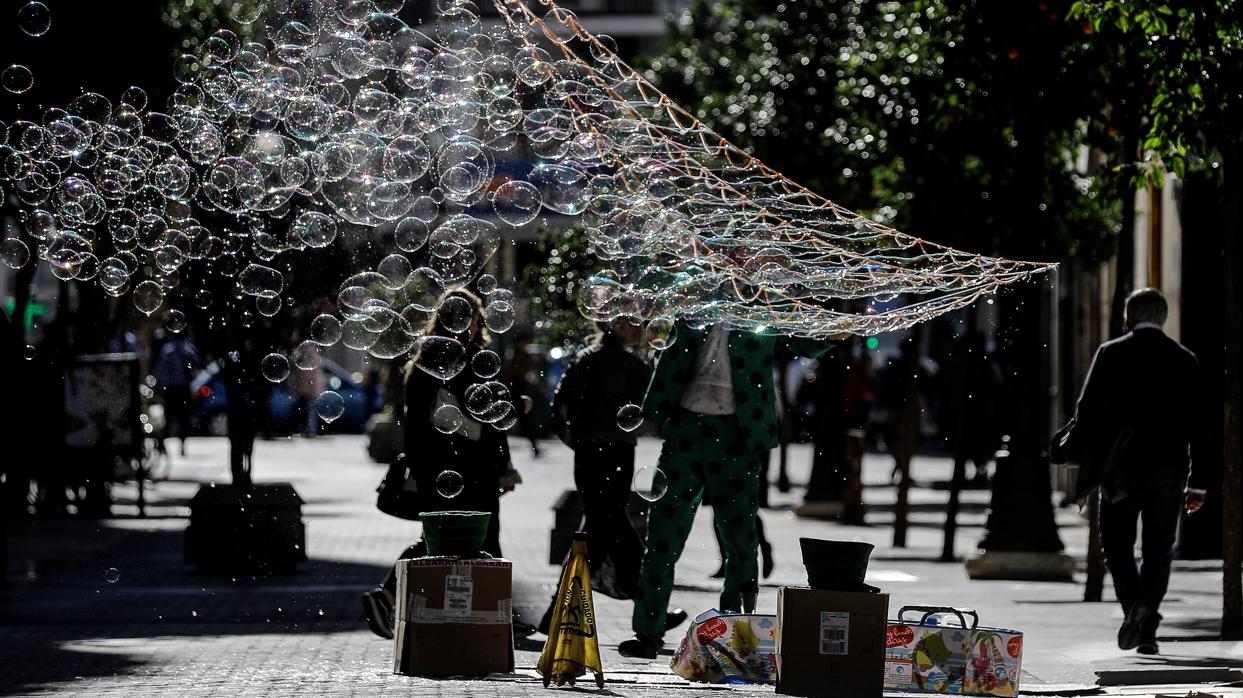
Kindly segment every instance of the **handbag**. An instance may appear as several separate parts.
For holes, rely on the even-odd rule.
[[[406,455],[402,452],[390,466],[377,488],[376,508],[386,514],[408,520],[418,520],[421,509],[417,484],[408,462]]]
[[[1127,426],[1118,431],[1107,452],[1085,440],[1082,428],[1075,417],[1071,417],[1068,421],[1052,438],[1049,450],[1050,461],[1055,464],[1078,466],[1074,494],[1082,507],[1099,489],[1112,504],[1126,497],[1122,463],[1135,437],[1134,430]]]

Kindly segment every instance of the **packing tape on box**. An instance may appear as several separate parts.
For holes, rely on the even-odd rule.
[[[402,620],[407,622],[428,623],[489,624],[509,624],[512,619],[512,600],[499,601],[496,611],[465,609],[443,609],[427,608],[426,597],[421,594],[411,594],[405,607],[406,613]]]

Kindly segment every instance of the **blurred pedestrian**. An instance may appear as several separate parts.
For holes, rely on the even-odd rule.
[[[230,467],[232,483],[240,487],[248,487],[252,485],[251,474],[253,446],[257,430],[257,413],[260,403],[260,391],[256,385],[259,366],[253,361],[253,353],[248,344],[242,351],[230,351],[223,360],[222,377],[225,385],[227,432],[230,448]]]
[[[701,330],[679,322],[676,343],[662,352],[648,391],[645,414],[665,438],[658,465],[668,482],[667,491],[650,507],[646,545],[632,621],[635,637],[620,644],[621,655],[655,659],[667,627],[667,609],[673,586],[674,568],[689,535],[696,508],[705,496],[711,503],[724,554],[725,577],[718,607],[722,611],[754,611],[758,589],[758,543],[756,521],[759,502],[757,480],[778,437],[772,362],[777,343],[783,342],[797,355],[816,357],[828,347],[825,343],[785,338],[753,332],[732,331],[720,324]]]
[[[956,350],[942,371],[948,379],[941,382],[944,390],[941,413],[944,433],[951,438],[956,457],[974,465],[973,484],[980,487],[986,486],[988,481],[988,464],[993,461],[1002,441],[1000,416],[1003,412],[1002,397],[1002,373],[998,362],[988,351],[985,334],[977,330],[972,330],[956,344]]]
[[[561,378],[552,405],[552,421],[558,435],[574,452],[574,479],[583,507],[583,530],[587,535],[588,562],[594,591],[619,599],[632,599],[637,591],[643,544],[632,524],[628,512],[637,438],[635,432],[621,429],[617,422],[617,412],[623,405],[641,403],[651,372],[650,367],[630,349],[639,343],[641,329],[624,318],[605,323],[598,323],[599,332],[590,346],[580,352]],[[538,625],[541,632],[547,632],[552,607]]]
[[[428,373],[420,366],[445,368],[431,349],[420,349],[407,367],[405,383],[404,448],[418,490],[421,512],[463,510],[492,513],[482,550],[494,557],[501,557],[499,503],[501,493],[510,491],[522,480],[511,463],[506,434],[501,428],[474,418],[470,409],[476,403],[467,400],[468,390],[484,381],[469,368],[472,358],[490,345],[490,336],[483,322],[483,305],[475,295],[462,289],[444,293],[423,335],[458,339],[465,348],[465,356],[452,358],[468,367],[445,381]],[[363,595],[364,613],[370,629],[381,637],[392,638],[392,611],[395,603],[396,575],[394,567],[377,588]],[[470,320],[466,329],[457,334],[445,326],[446,302],[456,298],[469,303]],[[416,558],[427,555],[422,538],[402,552],[398,559]],[[499,399],[513,398],[505,393]]]
[[[503,379],[513,393],[525,405],[515,402],[518,409],[518,424],[530,445],[532,456],[538,458],[541,454],[537,439],[536,426],[531,416],[530,406],[535,400],[546,401],[546,393],[541,388],[538,380],[533,377],[533,361],[528,349],[530,342],[528,337],[520,336],[515,338],[509,358],[504,367]]]
[[[1101,346],[1094,357],[1079,399],[1072,428],[1074,435],[1066,455],[1081,464],[1081,492],[1100,487],[1099,520],[1103,550],[1125,618],[1117,634],[1120,649],[1135,649],[1142,654],[1158,654],[1156,633],[1161,617],[1159,608],[1168,586],[1176,532],[1182,508],[1192,514],[1202,506],[1206,494],[1191,466],[1201,439],[1198,405],[1202,403],[1197,357],[1162,331],[1168,310],[1164,296],[1153,288],[1136,289],[1126,300],[1124,320],[1128,333]],[[1137,521],[1142,521],[1142,564],[1137,568],[1135,556]]]
[[[201,367],[200,356],[194,344],[184,335],[178,334],[173,336],[163,344],[155,361],[153,373],[165,414],[165,435],[180,439],[180,455],[186,456],[186,439],[190,430],[191,386],[194,376]]]
[[[300,369],[294,372],[292,383],[295,421],[299,419],[302,421],[302,434],[309,438],[317,435],[319,427],[319,420],[314,407],[315,399],[325,391],[325,383],[324,370],[321,366],[322,354],[318,344],[309,343],[298,350],[304,353],[302,360],[309,365],[314,364],[314,369]]]

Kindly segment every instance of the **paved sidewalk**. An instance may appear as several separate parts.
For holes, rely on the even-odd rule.
[[[308,561],[299,574],[260,581],[196,575],[181,559],[188,501],[201,482],[227,481],[227,443],[222,439],[191,439],[188,458],[174,457],[169,479],[154,486],[146,519],[136,519],[132,487],[117,488],[119,518],[94,523],[74,520],[15,522],[10,529],[12,589],[0,594],[0,694],[149,695],[319,695],[506,696],[545,693],[533,670],[543,636],[519,642],[516,674],[477,681],[417,679],[391,675],[391,645],[372,636],[361,622],[358,593],[375,584],[418,528],[374,511],[374,488],[384,469],[368,459],[360,436],[259,442],[254,456],[257,481],[291,481],[306,501]],[[1177,562],[1162,628],[1162,656],[1150,659],[1119,651],[1111,644],[1122,615],[1114,603],[1081,604],[1082,587],[1074,584],[970,581],[960,565],[935,562],[941,547],[944,492],[922,486],[913,489],[913,524],[907,549],[890,548],[893,490],[884,484],[891,464],[871,455],[864,464],[870,525],[854,527],[796,519],[789,511],[802,492],[772,493],[773,508],[762,512],[777,561],[775,573],[762,584],[759,612],[774,612],[777,585],[805,583],[796,540],[800,536],[864,540],[877,544],[868,579],[891,594],[891,607],[922,603],[975,607],[984,623],[1025,631],[1024,694],[1050,695],[1094,685],[1097,671],[1221,667],[1243,668],[1243,644],[1210,641],[1220,614],[1220,564]],[[559,444],[547,443],[544,458],[532,460],[514,439],[515,459],[526,482],[502,503],[502,547],[515,564],[515,603],[528,620],[537,619],[554,587],[559,569],[547,564],[552,501],[572,484],[570,453]],[[630,604],[598,596],[596,609],[610,696],[654,696],[686,691],[772,694],[772,688],[700,686],[680,680],[668,671],[668,655],[653,662],[620,658],[614,647],[629,635]],[[679,568],[673,602],[694,614],[715,604],[719,584],[707,577],[718,564],[709,511],[701,511]],[[988,492],[967,492],[957,545],[961,555],[973,550],[985,518]],[[1073,512],[1061,511],[1062,537],[1070,553],[1082,560],[1087,528]],[[916,459],[913,476],[921,483],[948,479],[949,463],[941,459]],[[791,479],[804,483],[810,458],[807,447],[791,449]],[[640,465],[654,462],[659,443],[645,440],[639,450]],[[1107,694],[1155,695],[1159,687],[1109,688]],[[1213,688],[1211,695],[1243,695],[1243,689]],[[1164,692],[1185,697],[1191,687],[1178,685]],[[674,646],[685,626],[665,638]]]

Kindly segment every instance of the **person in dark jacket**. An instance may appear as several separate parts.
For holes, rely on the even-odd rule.
[[[432,318],[423,336],[457,339],[465,348],[465,354],[452,357],[457,372],[445,381],[424,368],[443,373],[451,372],[442,361],[433,367],[431,357],[417,353],[406,369],[405,388],[404,445],[418,490],[423,512],[462,510],[491,512],[492,516],[482,549],[494,557],[501,557],[499,538],[499,500],[502,492],[511,490],[520,479],[512,467],[506,433],[493,422],[476,419],[470,408],[475,403],[467,399],[468,392],[476,385],[485,383],[468,368],[474,355],[488,346],[490,337],[483,321],[483,306],[479,299],[468,291],[458,290],[445,293],[438,307],[453,297],[465,299],[470,305],[473,314],[468,327],[459,334],[447,329],[439,311]],[[389,571],[381,586],[362,595],[368,626],[380,637],[392,638],[391,616],[396,586],[395,568]],[[426,546],[421,539],[402,552],[398,559],[416,558],[426,555]],[[455,420],[447,420],[436,411],[447,406],[455,407],[462,420],[456,428],[450,428]]]
[[[1098,482],[1101,488],[1099,516],[1102,546],[1125,617],[1118,634],[1118,647],[1146,654],[1157,654],[1156,630],[1161,619],[1158,610],[1167,589],[1180,508],[1192,514],[1201,507],[1205,493],[1191,467],[1199,437],[1196,405],[1203,401],[1198,389],[1198,364],[1195,355],[1162,332],[1168,305],[1158,290],[1147,288],[1134,291],[1126,301],[1124,321],[1129,333],[1102,345],[1093,359],[1078,402],[1075,417],[1076,437],[1087,452],[1085,460],[1099,469]],[[1137,569],[1134,552],[1138,519],[1143,521],[1142,565]]]
[[[588,536],[588,554],[593,590],[618,599],[631,599],[636,592],[643,545],[630,521],[627,510],[634,469],[636,434],[618,427],[617,412],[625,404],[640,404],[651,373],[650,367],[629,349],[639,343],[640,329],[624,318],[602,325],[593,345],[582,351],[561,379],[553,401],[553,420],[559,436],[574,450],[574,479],[583,504],[584,517],[583,530]]]

